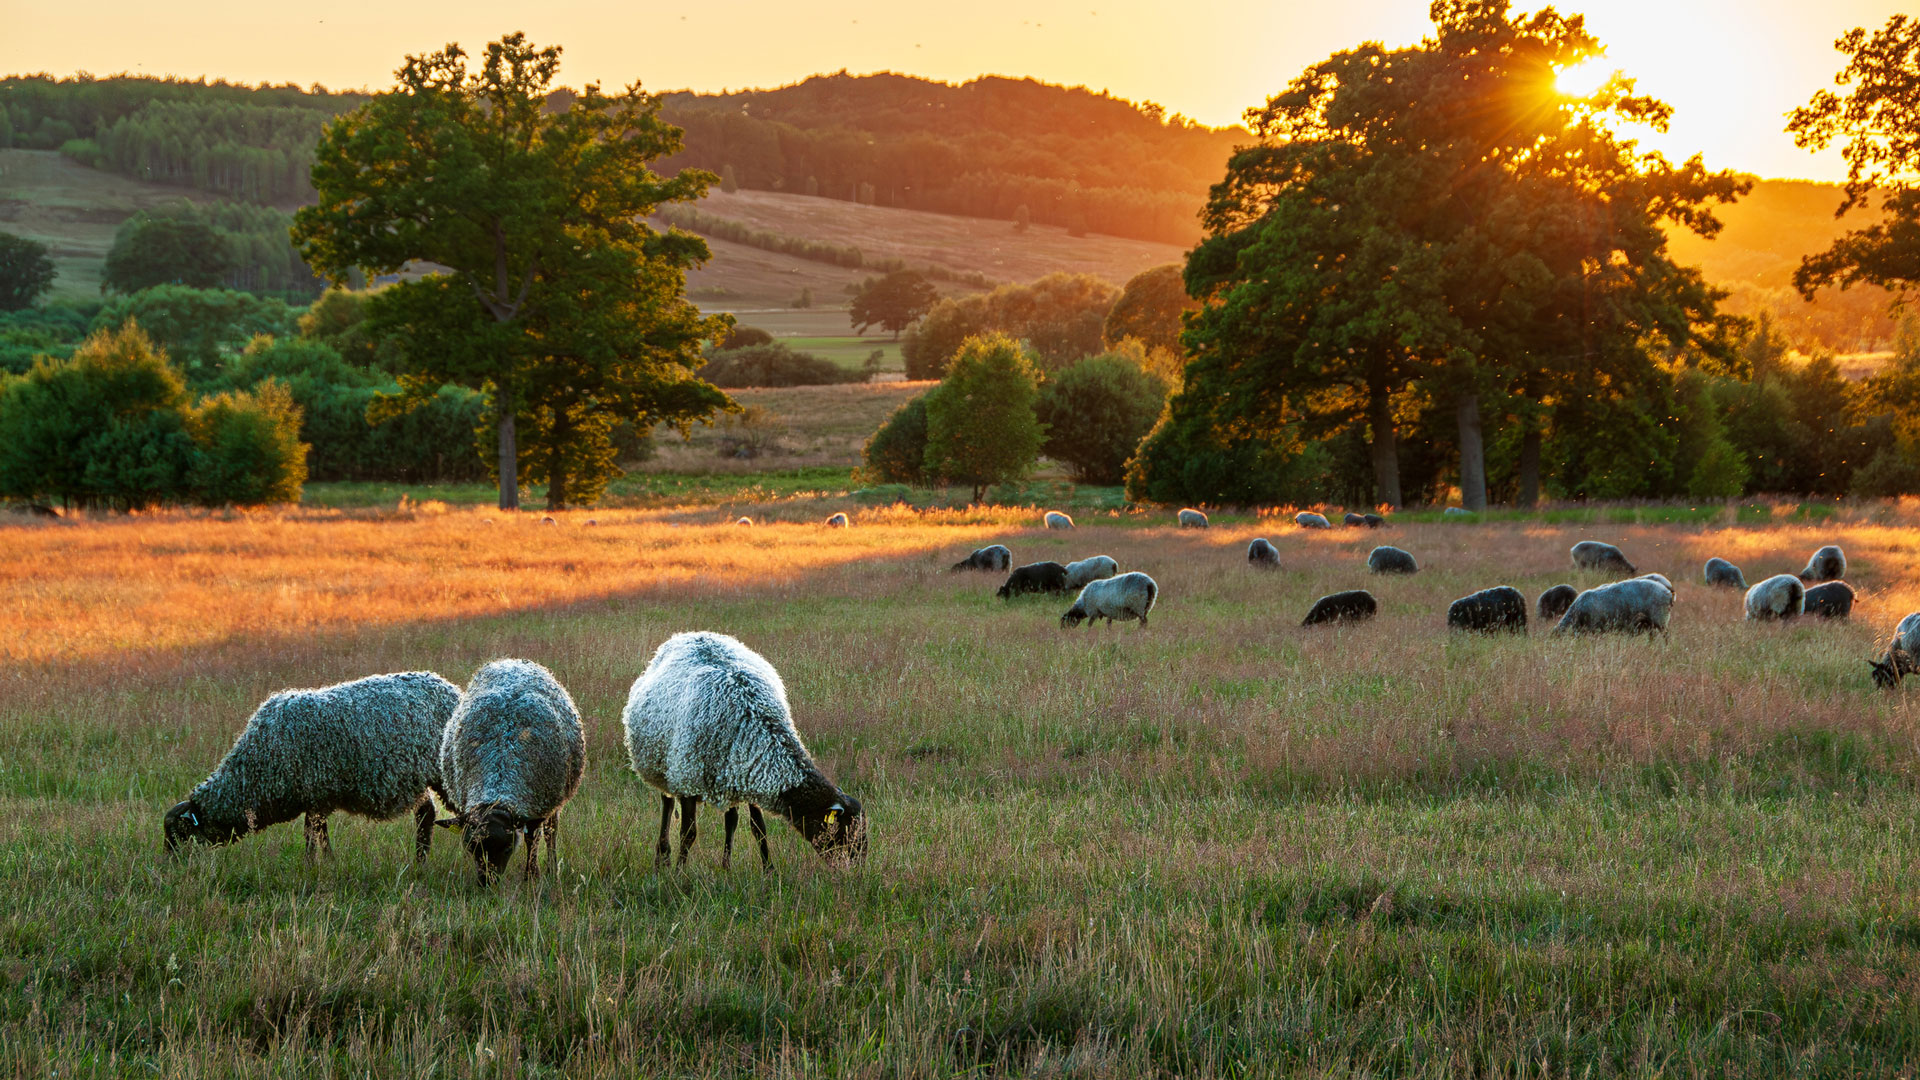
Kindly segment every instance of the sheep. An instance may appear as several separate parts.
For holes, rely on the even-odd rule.
[[[1368,528],[1378,528],[1385,524],[1385,518],[1380,515],[1372,513],[1368,513],[1360,516]]]
[[[1674,592],[1673,582],[1664,575],[1656,572],[1650,572],[1645,574],[1639,575],[1639,580],[1648,580],[1653,581],[1659,584],[1670,592]]]
[[[1418,566],[1413,556],[1409,553],[1396,547],[1383,545],[1373,549],[1368,556],[1367,565],[1370,571],[1377,574],[1413,574],[1418,572]]]
[[[1748,590],[1745,597],[1746,619],[1763,621],[1792,619],[1802,614],[1804,609],[1805,587],[1800,578],[1790,574],[1779,574],[1762,581]]]
[[[1461,507],[1453,506],[1448,506],[1443,511],[1443,517],[1462,517],[1471,516],[1474,512]]]
[[[1204,529],[1209,527],[1209,518],[1205,513],[1196,509],[1186,508],[1180,510],[1177,516],[1179,527]]]
[[[1736,588],[1744,590],[1748,587],[1740,568],[1724,559],[1715,557],[1708,559],[1704,565],[1703,572],[1705,583],[1711,586]]]
[[[950,569],[954,571],[970,570],[1005,571],[1011,566],[1011,554],[1009,549],[1002,545],[996,544],[974,550],[964,559],[954,564]]]
[[[1344,514],[1343,524],[1348,527],[1360,527],[1366,524],[1364,516],[1358,513],[1350,511]]]
[[[1058,562],[1045,561],[1026,565],[1014,570],[1007,580],[996,593],[998,598],[1009,599],[1020,594],[1041,592],[1055,594],[1063,593],[1067,587],[1067,568]]]
[[[1062,530],[1069,530],[1075,528],[1073,520],[1070,516],[1062,512],[1054,511],[1047,511],[1043,520],[1047,529]]]
[[[1062,629],[1073,628],[1085,620],[1091,628],[1094,620],[1105,618],[1109,626],[1117,619],[1137,619],[1143,629],[1157,597],[1158,585],[1150,576],[1136,571],[1088,583],[1080,592],[1074,604],[1061,618]]]
[[[1856,593],[1846,582],[1834,581],[1820,584],[1805,590],[1803,601],[1803,614],[1825,618],[1846,618],[1850,616]]]
[[[1537,615],[1542,622],[1557,622],[1571,606],[1578,594],[1577,590],[1570,584],[1559,584],[1544,591],[1538,599],[1536,607]]]
[[[1635,578],[1596,587],[1579,593],[1553,630],[1553,634],[1618,632],[1631,633],[1645,632],[1650,634],[1667,631],[1674,596],[1672,592],[1658,583],[1644,578]]]
[[[1303,511],[1296,514],[1294,518],[1296,525],[1305,528],[1326,529],[1331,527],[1330,523],[1323,515],[1316,513]]]
[[[1249,564],[1259,568],[1271,569],[1279,567],[1279,553],[1272,543],[1263,537],[1252,540],[1248,545],[1247,558]]]
[[[1582,541],[1572,546],[1570,553],[1575,569],[1596,570],[1633,575],[1638,573],[1635,567],[1627,561],[1620,549],[1612,545],[1594,541]]]
[[[1898,685],[1905,675],[1920,669],[1916,656],[1920,656],[1920,611],[1904,617],[1898,624],[1893,638],[1882,660],[1869,662],[1875,684],[1883,689],[1891,689]]]
[[[828,781],[799,737],[781,677],[766,659],[733,637],[711,632],[682,632],[662,643],[632,687],[622,714],[629,763],[634,772],[662,797],[662,814],[655,863],[664,866],[669,856],[668,831],[677,797],[680,811],[679,864],[684,865],[697,835],[697,806],[703,801],[724,809],[723,869],[729,867],[740,802],[749,806],[750,830],[759,847],[763,870],[771,865],[762,807],[789,821],[820,855],[854,861],[864,857],[868,843],[861,802]]]
[[[836,512],[827,519],[825,524],[829,527],[834,528],[847,528],[851,525],[848,516],[843,512]]]
[[[210,776],[164,815],[164,850],[172,854],[188,841],[221,845],[272,825],[304,816],[309,855],[330,850],[325,819],[339,810],[382,821],[413,810],[416,823],[416,861],[425,859],[431,847],[434,808],[429,791],[445,796],[437,752],[443,731],[459,700],[459,688],[429,671],[374,676],[321,688],[280,691],[260,705]]]
[[[1449,607],[1447,615],[1448,626],[1453,629],[1484,632],[1506,631],[1525,634],[1527,623],[1527,602],[1524,595],[1510,586],[1501,585],[1482,590],[1456,600]]]
[[[596,519],[591,518],[582,523],[586,527],[596,527],[599,523]]]
[[[1811,556],[1807,565],[1796,577],[1807,583],[1815,583],[1843,579],[1846,574],[1846,558],[1841,548],[1836,545],[1828,545],[1820,548]]]
[[[1111,578],[1119,573],[1116,561],[1109,556],[1100,555],[1066,564],[1066,578],[1064,588],[1070,590],[1078,589],[1093,581]]]
[[[541,519],[541,525],[553,526],[557,526],[558,523],[554,517],[546,516]]]
[[[526,847],[525,877],[538,878],[537,839],[544,834],[550,863],[557,865],[558,814],[578,789],[584,770],[586,745],[579,712],[570,696],[547,668],[528,660],[505,659],[488,662],[473,676],[443,734],[440,746],[440,767],[453,816],[437,824],[458,830],[475,863],[480,884],[486,885],[505,869],[519,837],[524,836]]]
[[[1360,622],[1372,619],[1377,612],[1377,600],[1366,590],[1350,590],[1324,596],[1314,603],[1302,623],[1302,627],[1335,622]]]
[[[750,517],[746,516],[741,516],[735,520],[734,525],[751,527],[754,523]]]

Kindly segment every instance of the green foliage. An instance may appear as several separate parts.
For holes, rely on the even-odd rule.
[[[1677,473],[1685,477],[1680,489],[1689,497],[1707,499],[1737,497],[1745,492],[1748,472],[1746,463],[1727,435],[1725,424],[1721,420],[1714,379],[1703,372],[1688,369],[1675,379],[1674,394],[1679,431],[1676,452]]]
[[[975,503],[983,499],[986,487],[1022,479],[1035,463],[1046,433],[1034,414],[1040,373],[1020,343],[998,333],[967,341],[953,361],[941,385],[928,395],[925,474],[943,481],[971,486]]]
[[[33,240],[0,231],[0,312],[11,312],[30,307],[51,287],[57,273],[45,245]]]
[[[24,374],[40,356],[66,357],[87,335],[93,316],[99,308],[98,303],[78,305],[61,302],[0,313],[0,374]]]
[[[899,407],[866,442],[863,448],[860,481],[864,484],[922,484],[926,478],[925,466],[927,442],[927,405],[931,391],[914,398]]]
[[[323,285],[293,248],[289,235],[291,216],[275,208],[234,203],[200,206],[183,201],[131,215],[117,230],[103,276],[103,287],[126,294],[159,284],[184,284],[200,287],[224,286],[232,289],[306,299],[318,294]]]
[[[714,386],[724,388],[829,385],[864,381],[866,372],[844,368],[827,359],[792,349],[784,343],[774,342],[716,351],[708,354],[705,366],[699,370],[698,377]]]
[[[1080,360],[1054,375],[1042,389],[1035,408],[1036,416],[1047,432],[1043,449],[1047,456],[1070,466],[1078,482],[1111,485],[1123,482],[1126,464],[1162,412],[1168,389],[1165,382],[1145,372],[1124,355],[1105,354]]]
[[[1181,265],[1168,264],[1140,272],[1129,280],[1112,306],[1103,325],[1103,339],[1108,346],[1117,346],[1122,340],[1131,337],[1139,340],[1149,348],[1179,352],[1183,313],[1198,310],[1199,305],[1187,294]]]
[[[131,326],[91,336],[69,359],[42,359],[26,375],[0,381],[0,496],[129,511],[159,504],[251,505],[297,501],[304,476],[304,447],[298,443],[299,413],[285,389],[272,384],[253,394],[222,395],[195,407],[190,401],[185,380],[137,326]]]
[[[1127,464],[1125,478],[1126,496],[1135,502],[1229,506],[1300,504],[1318,501],[1327,485],[1327,450],[1295,438],[1255,437],[1247,430],[1219,422],[1205,397],[1184,391],[1171,397],[1166,409]]]
[[[298,311],[280,300],[222,289],[203,289],[180,285],[161,285],[110,300],[93,320],[94,330],[114,329],[135,321],[157,346],[166,351],[194,385],[209,385],[219,378],[223,366],[257,335],[291,336],[295,329]]]
[[[850,307],[850,321],[857,334],[862,334],[870,326],[877,325],[895,335],[925,315],[938,298],[937,288],[922,275],[912,270],[897,270],[879,278],[868,278],[854,295]]]
[[[214,227],[202,221],[133,217],[120,229],[104,263],[102,289],[130,295],[162,284],[204,289],[219,286],[234,264],[227,244]]]
[[[905,337],[902,348],[908,379],[940,378],[967,338],[997,332],[1027,343],[1047,369],[1055,369],[1101,351],[1105,319],[1120,292],[1093,275],[1055,272],[1026,285],[1002,285],[989,293],[940,299]]]
[[[771,332],[760,328],[736,323],[719,343],[718,349],[722,351],[734,350],[754,346],[772,345],[775,340]]]

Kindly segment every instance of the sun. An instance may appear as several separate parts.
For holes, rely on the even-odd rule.
[[[1598,91],[1617,72],[1604,64],[1601,58],[1597,56],[1560,70],[1555,77],[1555,88],[1560,94],[1575,98],[1586,98]]]

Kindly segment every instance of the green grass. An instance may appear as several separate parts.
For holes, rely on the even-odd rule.
[[[880,351],[883,355],[880,370],[890,372],[904,372],[904,364],[899,345],[883,336],[877,338],[852,336],[840,337],[794,337],[780,339],[794,349],[823,357],[849,369],[864,369],[871,352]]]
[[[1601,535],[1682,584],[1667,641],[1447,637],[1439,622],[1447,600],[1499,580],[1533,593],[1570,578],[1565,551],[1587,522],[1397,523],[1390,531],[1426,568],[1412,579],[1370,579],[1358,567],[1381,533],[1277,531],[1283,569],[1259,575],[1243,566],[1247,528],[1005,529],[1018,561],[1109,553],[1163,586],[1150,627],[1061,632],[1058,600],[996,601],[991,577],[943,572],[979,534],[788,578],[699,581],[557,608],[504,596],[495,615],[14,669],[0,686],[1,1069],[16,1074],[1085,1076],[1900,1075],[1920,1056],[1920,729],[1902,698],[1870,691],[1860,661],[1913,598],[1910,527],[1778,521],[1618,524]],[[335,818],[333,859],[309,866],[292,825],[175,863],[159,858],[159,814],[207,772],[254,702],[273,689],[410,666],[459,678],[501,654],[541,659],[567,683],[590,722],[589,773],[563,820],[560,873],[483,892],[451,843],[412,869],[409,828]],[[697,627],[737,634],[780,667],[808,744],[872,815],[873,856],[851,871],[825,867],[776,822],[773,871],[717,869],[718,815],[711,812],[689,869],[652,867],[658,801],[624,769],[617,716],[631,680],[667,633]],[[1863,598],[1853,624],[1754,626],[1739,621],[1739,596],[1691,584],[1706,553],[1737,550],[1749,576],[1794,565],[1826,538],[1846,545]],[[1375,589],[1385,610],[1371,625],[1309,633],[1295,623],[1312,596],[1357,585]],[[687,533],[684,543],[806,544],[806,527]],[[588,530],[546,530],[541,544],[608,543]]]
[[[759,472],[694,474],[633,472],[610,483],[602,505],[614,507],[773,501],[816,493],[844,493],[854,487],[851,467],[805,466],[785,469],[771,468]],[[333,508],[385,507],[395,505],[404,494],[412,502],[435,500],[459,506],[496,505],[499,491],[494,484],[406,484],[363,482],[308,483],[303,492],[302,505]],[[530,508],[544,505],[544,489],[538,487],[522,491],[522,505]]]

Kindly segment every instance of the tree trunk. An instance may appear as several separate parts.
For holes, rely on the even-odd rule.
[[[1393,419],[1390,397],[1385,387],[1370,387],[1369,419],[1372,435],[1370,450],[1376,485],[1376,499],[1394,509],[1402,507],[1402,496],[1397,455],[1397,437]]]
[[[570,426],[564,409],[556,408],[554,421],[550,433],[547,461],[548,488],[547,495],[547,507],[550,511],[566,509],[568,503],[567,478],[563,452],[570,435]]]
[[[1477,392],[1463,391],[1457,404],[1460,465],[1460,487],[1463,507],[1470,511],[1483,511],[1487,507],[1485,463],[1482,428]]]
[[[1518,505],[1523,508],[1531,509],[1537,505],[1540,488],[1540,463],[1542,444],[1542,436],[1537,420],[1531,417],[1523,417],[1524,430],[1520,453]]]
[[[499,510],[518,510],[517,445],[515,423],[515,411],[511,395],[502,389],[497,395],[497,406],[500,411],[498,423],[498,440]]]

